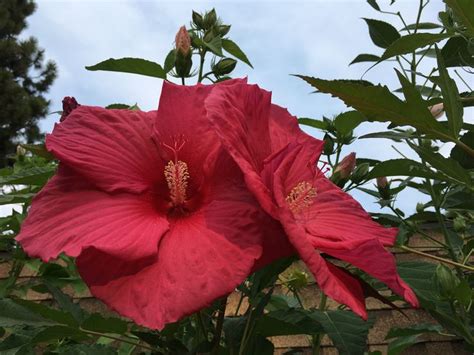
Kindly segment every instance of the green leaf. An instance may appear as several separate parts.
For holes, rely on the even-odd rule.
[[[349,65],[356,64],[354,63],[369,62],[377,62],[381,60],[381,59],[379,56],[371,54],[367,54],[363,53],[365,54],[360,54],[355,58],[352,61]]]
[[[383,48],[387,48],[396,40],[401,37],[396,29],[391,25],[385,22],[377,20],[364,18],[369,28],[369,34],[374,44],[379,47]]]
[[[390,92],[386,86],[365,86],[360,84],[338,80],[332,81],[297,75],[301,78],[322,92],[329,93],[333,96],[337,97],[344,101],[346,105],[351,106],[366,116],[369,121],[391,122],[397,125],[410,125],[426,133],[430,133],[437,136],[445,139],[449,132],[445,127],[433,118],[427,107],[421,107],[413,102],[404,102]]]
[[[356,111],[349,111],[339,114],[334,120],[334,125],[337,131],[343,135],[347,135],[351,133],[357,126],[367,120],[360,112]]]
[[[469,186],[473,184],[469,174],[466,170],[462,168],[460,164],[455,160],[443,157],[441,154],[433,152],[425,147],[416,146],[410,143],[409,142],[410,147],[416,151],[420,157],[428,163],[434,168],[440,171],[445,175],[455,180],[456,182],[464,184]]]
[[[173,48],[168,54],[165,59],[164,66],[164,71],[167,73],[172,70],[175,65],[176,59],[176,52]]]
[[[78,304],[74,303],[70,297],[62,292],[59,288],[55,286],[49,280],[44,280],[44,284],[45,284],[48,290],[62,309],[72,315],[78,323],[82,323],[86,316],[86,313],[82,310]]]
[[[373,8],[378,11],[380,11],[380,8],[376,1],[377,0],[367,0],[367,3]]]
[[[442,28],[442,26],[438,24],[434,23],[426,22],[421,22],[417,24],[411,24],[401,29],[401,31],[405,31],[417,29],[420,30],[420,29],[425,30]]]
[[[373,323],[373,319],[365,321],[350,311],[345,311],[338,310],[334,311],[312,311],[311,316],[320,323],[338,350],[340,355],[349,354],[363,354],[366,349],[366,345],[368,332]]]
[[[447,70],[445,66],[443,58],[438,48],[436,48],[439,78],[436,82],[440,87],[442,93],[444,109],[448,120],[448,125],[451,131],[453,137],[457,138],[462,127],[463,123],[463,107],[461,103],[458,99],[459,95],[458,89],[454,80],[450,78]]]
[[[26,300],[19,299],[15,299],[14,302],[25,309],[46,319],[52,323],[58,324],[62,324],[74,327],[78,326],[78,322],[73,318],[71,314],[49,307],[43,304]]]
[[[450,67],[467,66],[474,67],[474,55],[469,52],[468,46],[468,42],[465,38],[458,36],[460,37],[453,37],[448,40],[441,50],[441,54],[444,60],[446,67]]]
[[[42,326],[55,325],[53,324],[57,323],[50,319],[46,319],[39,314],[29,309],[24,307],[20,304],[16,302],[11,299],[0,299],[0,326],[5,327],[11,327],[19,325]]]
[[[402,279],[408,283],[418,297],[421,297],[426,300],[433,300],[438,299],[438,295],[436,291],[436,286],[434,282],[434,276],[436,272],[436,264],[418,261],[414,262],[399,262],[397,268],[398,272]]]
[[[253,67],[245,53],[244,53],[236,43],[229,39],[222,39],[222,48],[227,52],[238,59],[249,65],[252,69]]]
[[[126,104],[116,103],[115,104],[111,104],[105,107],[107,109],[129,109],[130,107],[130,106]]]
[[[381,162],[372,169],[367,176],[367,180],[373,179],[378,177],[399,176],[405,176],[420,177],[424,178],[433,179],[443,177],[443,175],[438,174],[427,167],[425,165],[413,160],[407,159],[394,159]]]
[[[28,202],[32,199],[35,194],[33,193],[25,193],[21,194],[15,193],[13,194],[8,194],[0,195],[0,205],[12,204],[19,203],[23,203]]]
[[[382,138],[394,140],[394,141],[399,142],[403,141],[405,139],[409,139],[413,137],[413,133],[412,132],[404,131],[403,132],[397,131],[385,131],[383,132],[375,132],[366,134],[358,137],[359,139],[378,138]]]
[[[454,288],[453,292],[453,296],[465,307],[468,308],[471,301],[473,297],[473,292],[468,282],[464,279]]]
[[[106,347],[102,345],[96,344],[74,344],[72,345],[68,345],[59,347],[57,351],[59,354],[68,355],[113,355],[117,354],[117,351],[110,347]]]
[[[309,316],[307,312],[299,309],[290,308],[288,309],[277,310],[266,314],[259,318],[255,327],[256,333],[266,337],[273,336],[307,334],[309,335],[318,333],[323,331],[321,324],[313,318]]]
[[[474,169],[474,159],[463,149],[456,144],[451,151],[450,158],[458,162],[463,168],[468,169]],[[468,146],[472,149],[474,149],[474,131],[468,131],[461,137],[460,141]]]
[[[472,0],[443,0],[453,11],[466,27],[470,35],[474,37],[474,5]]]
[[[64,326],[55,326],[49,327],[41,331],[32,338],[31,342],[33,343],[48,342],[60,340],[66,338],[72,338],[76,340],[85,340],[89,337],[86,335],[77,328],[73,328]]]
[[[413,336],[402,337],[395,340],[389,343],[388,347],[388,351],[387,355],[397,355],[401,353],[406,349],[417,343],[421,341],[421,340],[419,335],[411,335]]]
[[[399,337],[403,337],[420,334],[427,333],[439,333],[443,331],[442,326],[438,324],[428,323],[419,323],[421,324],[416,324],[408,327],[400,328],[397,327],[391,328],[385,338],[385,339],[389,339]]]
[[[222,38],[218,36],[216,36],[209,42],[204,42],[204,45],[209,49],[215,54],[218,56],[222,57],[223,56],[222,47]]]
[[[86,66],[86,69],[92,71],[109,71],[129,73],[153,77],[164,79],[166,79],[166,74],[163,68],[158,63],[139,58],[125,58],[115,59],[111,58],[92,66]]]
[[[401,37],[392,43],[386,50],[383,54],[381,58],[383,60],[399,55],[410,53],[415,51],[416,49],[425,47],[439,42],[451,36],[450,34],[442,34],[420,33],[411,34]]]
[[[19,184],[40,186],[44,185],[47,181],[56,171],[56,167],[49,164],[48,166],[23,169],[12,174],[4,176],[0,176],[0,185],[12,185]]]
[[[106,318],[101,315],[96,313],[90,316],[83,322],[81,326],[83,329],[90,330],[95,332],[108,333],[124,334],[128,330],[127,322],[118,318]]]
[[[298,118],[298,123],[304,125],[319,129],[323,130],[327,130],[328,128],[329,127],[327,122],[326,121],[322,121],[309,118]]]

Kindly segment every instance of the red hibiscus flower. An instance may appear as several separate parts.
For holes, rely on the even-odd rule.
[[[383,247],[394,243],[396,232],[394,228],[387,229],[372,221],[370,217],[354,199],[331,182],[315,167],[322,150],[323,142],[312,138],[300,130],[295,119],[286,110],[271,104],[270,93],[253,86],[242,84],[229,87],[216,88],[206,100],[208,116],[223,144],[243,171],[247,185],[267,212],[281,222],[291,243],[311,271],[323,291],[338,302],[345,304],[362,317],[367,318],[362,287],[354,277],[327,261],[320,253],[348,262],[387,284],[394,291],[416,307],[418,302],[413,292],[403,280],[398,276],[394,257]],[[271,258],[265,255],[273,250],[264,250],[264,257]]]
[[[151,328],[160,328],[208,305],[214,300],[233,291],[250,273],[261,253],[263,240],[270,240],[265,234],[283,234],[280,225],[265,213],[247,188],[241,171],[224,149],[207,121],[204,101],[214,86],[199,85],[187,87],[164,83],[158,111],[147,112],[122,110],[108,110],[96,107],[81,106],[74,109],[65,121],[57,125],[46,141],[47,148],[61,161],[58,172],[35,198],[17,239],[29,255],[48,261],[62,252],[77,258],[78,270],[93,294],[121,314]],[[237,81],[230,81],[217,86],[233,86]]]

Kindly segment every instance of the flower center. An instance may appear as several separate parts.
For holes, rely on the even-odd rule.
[[[309,182],[304,181],[297,184],[289,193],[285,199],[290,209],[294,214],[302,212],[305,209],[312,205],[317,194],[316,188],[312,186]]]
[[[188,181],[190,177],[187,164],[180,160],[171,161],[170,159],[165,167],[164,172],[165,177],[169,191],[172,205],[174,207],[182,206],[186,201],[186,190],[188,185]]]

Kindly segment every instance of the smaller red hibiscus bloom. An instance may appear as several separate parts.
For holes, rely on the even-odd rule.
[[[280,107],[271,104],[270,94],[254,86],[243,84],[225,88],[219,88],[212,92],[206,101],[208,116],[225,147],[243,171],[247,185],[267,212],[282,224],[289,240],[311,271],[323,291],[338,302],[345,304],[362,317],[367,318],[362,287],[354,277],[329,262],[321,256],[321,252],[352,264],[383,282],[413,305],[418,305],[416,297],[407,284],[398,276],[394,257],[383,247],[394,244],[396,232],[394,228],[387,229],[372,221],[370,217],[354,199],[331,182],[315,167],[325,143],[307,135],[298,128],[297,120]],[[355,161],[355,156],[347,160]]]
[[[247,277],[261,253],[265,233],[274,234],[282,233],[281,227],[266,214],[246,187],[241,171],[224,149],[207,121],[204,100],[215,86],[198,85],[191,87],[179,86],[164,82],[158,111],[147,112],[123,110],[108,110],[96,107],[81,106],[73,110],[65,121],[57,125],[46,141],[46,146],[60,161],[59,171],[35,198],[17,239],[28,254],[48,261],[62,252],[77,258],[78,270],[93,294],[121,314],[151,328],[160,328],[211,304],[214,300],[231,292]],[[229,81],[218,85],[234,85],[237,81]]]
[[[78,107],[81,106],[74,97],[71,97],[67,96],[63,98],[62,103],[63,110],[60,118],[60,122],[64,121],[71,112]]]

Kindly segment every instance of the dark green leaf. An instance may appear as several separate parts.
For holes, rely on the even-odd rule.
[[[48,290],[62,309],[72,315],[78,323],[82,323],[86,316],[85,312],[82,310],[78,304],[74,303],[70,297],[62,292],[62,291],[51,282],[46,279],[45,278],[44,283],[48,289]]]
[[[176,58],[176,52],[174,49],[170,51],[165,59],[164,66],[164,71],[167,73],[172,70],[175,64]]]
[[[41,186],[45,184],[49,178],[53,175],[57,167],[50,165],[42,167],[35,167],[21,170],[9,175],[4,176],[0,176],[0,185],[20,184]]]
[[[25,300],[17,299],[13,301],[21,307],[33,313],[46,319],[53,324],[62,324],[74,327],[78,325],[74,318],[70,314],[47,306],[43,304]]]
[[[116,103],[115,104],[111,104],[105,107],[107,109],[129,109],[130,107],[130,106],[126,104]]]
[[[411,24],[401,29],[401,31],[405,31],[417,29],[419,30],[421,29],[425,30],[442,28],[442,26],[438,24],[434,23],[426,22],[421,22],[417,24]]]
[[[240,60],[247,64],[251,67],[253,68],[253,67],[246,55],[240,48],[236,43],[229,39],[222,39],[222,48],[230,54]]]
[[[117,354],[117,351],[112,348],[97,344],[75,344],[71,345],[62,346],[57,350],[59,354],[66,355],[112,355]]]
[[[53,326],[45,329],[41,331],[33,337],[31,341],[32,343],[49,342],[54,340],[56,341],[60,340],[64,338],[72,338],[76,340],[84,340],[88,338],[86,335],[77,328],[73,328],[64,326]]]
[[[405,139],[409,139],[413,137],[413,133],[405,131],[401,132],[397,131],[387,131],[383,132],[379,132],[369,133],[358,137],[359,139],[376,138],[382,138],[394,140],[394,141],[399,142],[403,141]]]
[[[20,325],[43,326],[54,325],[56,322],[50,319],[46,319],[39,314],[27,308],[16,302],[11,299],[0,299],[0,326],[5,327],[10,327]]]
[[[466,27],[471,36],[474,37],[474,5],[472,0],[444,0],[447,5],[453,10],[456,15],[462,22]]]
[[[469,66],[474,68],[474,55],[469,52],[468,47],[468,43],[466,39],[460,36],[458,37],[453,37],[448,40],[441,50],[441,54],[444,60],[446,67]]]
[[[448,34],[442,34],[420,33],[415,34],[411,34],[401,37],[392,43],[386,50],[383,54],[381,58],[384,60],[395,56],[409,53],[414,52],[416,49],[425,47],[439,42],[451,36]]]
[[[93,331],[97,332],[106,333],[111,333],[122,334],[126,332],[128,327],[126,322],[118,318],[106,318],[99,314],[93,314],[87,318],[82,324],[82,328]]]
[[[457,138],[462,127],[463,123],[463,107],[458,98],[459,96],[459,92],[454,80],[449,77],[449,74],[445,66],[443,58],[438,48],[436,48],[439,78],[436,82],[440,87],[443,97],[444,110],[447,116],[449,128],[450,128],[452,136]]]
[[[367,176],[367,180],[373,179],[377,177],[400,176],[407,176],[427,178],[431,179],[442,178],[443,175],[438,174],[427,167],[425,165],[413,160],[407,159],[394,159],[381,162],[372,169]]]
[[[427,107],[421,107],[411,102],[404,102],[390,92],[386,86],[366,86],[354,83],[337,80],[332,81],[297,75],[314,87],[325,93],[329,93],[339,98],[344,101],[346,105],[351,106],[365,115],[370,121],[391,122],[398,125],[410,125],[417,128],[421,131],[433,134],[440,135],[446,139],[446,135],[450,132],[444,126],[434,119]]]
[[[419,340],[419,335],[411,335],[413,336],[402,337],[395,340],[389,343],[388,347],[388,351],[387,355],[397,355],[401,353],[406,349],[422,340],[420,338]]]
[[[380,11],[380,8],[378,4],[377,5],[377,0],[367,0],[367,3],[373,8],[378,11]]]
[[[469,284],[466,280],[461,280],[461,282],[455,287],[453,291],[453,295],[464,307],[468,308],[471,301],[473,297],[473,292]]]
[[[327,130],[328,128],[328,123],[325,121],[321,121],[309,118],[298,118],[298,123],[304,125],[319,129],[323,130]]]
[[[139,58],[125,58],[115,59],[111,58],[92,66],[86,66],[86,70],[97,71],[109,71],[129,73],[148,76],[164,79],[166,79],[166,74],[163,68],[158,63]]]
[[[347,135],[351,133],[357,126],[367,120],[360,112],[356,111],[349,111],[339,114],[334,120],[334,125],[337,131],[342,135]]]
[[[12,194],[8,194],[0,195],[0,205],[12,204],[29,202],[35,194],[33,193],[25,193],[21,194],[16,193]]]
[[[365,54],[360,54],[355,58],[352,61],[349,65],[356,64],[354,63],[369,62],[376,62],[380,61],[381,58],[379,56],[371,54],[367,54],[363,53]]]
[[[437,292],[435,291],[436,287],[433,278],[436,271],[436,264],[418,261],[414,262],[399,262],[397,269],[399,274],[410,286],[418,296],[423,298],[426,300],[434,300],[438,298]]]
[[[382,48],[387,48],[396,40],[401,37],[396,29],[391,25],[385,22],[377,20],[364,18],[369,28],[369,34],[374,44]]]
[[[306,334],[311,335],[323,331],[321,324],[316,320],[309,316],[307,312],[299,309],[290,308],[285,310],[277,310],[266,314],[259,318],[256,325],[255,331],[259,334],[267,337],[272,336],[289,335]]]
[[[389,339],[397,337],[403,337],[420,334],[427,333],[439,333],[443,331],[442,326],[438,324],[428,323],[422,323],[414,325],[408,327],[402,328],[395,327],[390,329],[385,339]]]
[[[457,161],[463,168],[468,169],[474,169],[474,159],[463,149],[456,144],[451,151],[450,155],[451,159]],[[472,149],[474,149],[474,131],[468,131],[461,137],[460,141],[468,146]]]
[[[311,316],[320,323],[338,350],[340,355],[347,354],[363,354],[367,345],[366,343],[369,329],[373,324],[373,319],[365,321],[350,311],[345,311],[338,310],[334,311],[312,311]]]

